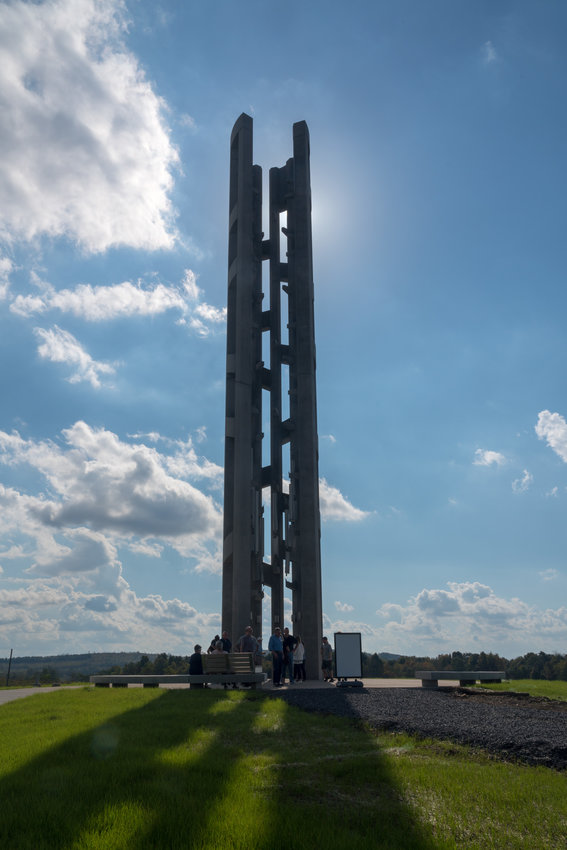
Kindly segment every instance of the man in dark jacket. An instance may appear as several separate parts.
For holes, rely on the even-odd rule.
[[[189,675],[203,675],[203,666],[201,652],[201,646],[197,644],[194,647],[194,651],[189,660]],[[190,683],[190,688],[202,688],[204,687],[203,683]]]

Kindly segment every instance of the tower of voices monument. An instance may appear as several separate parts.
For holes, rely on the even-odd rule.
[[[320,651],[322,630],[319,485],[316,399],[309,134],[305,121],[293,124],[293,158],[269,171],[269,231],[267,240],[262,230],[262,168],[253,164],[253,121],[244,113],[236,121],[231,135],[230,160],[227,336],[222,626],[235,642],[249,624],[258,638],[262,637],[262,600],[267,586],[271,597],[271,626],[284,628],[284,582],[292,597],[291,632],[302,637],[306,651],[307,678],[320,679]],[[265,521],[270,527],[270,553],[264,558]],[[262,433],[269,403],[269,439]],[[262,493],[269,490],[270,496],[264,508]],[[267,408],[263,416],[263,397]]]

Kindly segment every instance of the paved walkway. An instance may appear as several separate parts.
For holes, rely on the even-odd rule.
[[[368,678],[360,680],[365,688],[410,688],[421,687],[421,679],[384,679]],[[291,686],[287,684],[280,688],[274,688],[270,679],[262,687],[268,690],[296,689],[334,689],[337,683],[311,680],[295,684]],[[458,684],[458,682],[454,683],[448,681],[448,684]]]
[[[59,688],[45,687],[26,687],[28,688],[0,689],[0,705],[10,702],[17,699],[33,695],[49,693],[59,690]],[[82,685],[75,685],[73,686],[68,686],[64,689],[75,688],[85,687]]]
[[[370,689],[377,688],[421,688],[421,680],[415,679],[362,679],[363,686]],[[21,698],[33,695],[51,693],[59,689],[48,687],[31,687],[15,689],[0,690],[0,705]],[[287,684],[280,688],[274,689],[272,684],[270,680],[263,684],[262,689],[268,691],[278,691],[295,689],[299,690],[320,689],[326,689],[331,690],[335,688],[335,684],[322,681],[311,680],[291,686]],[[189,687],[185,684],[165,684],[160,687],[176,689]],[[443,681],[444,686],[459,686],[459,681]],[[69,686],[69,687],[81,688],[85,685]],[[129,687],[143,687],[140,685],[132,685]],[[214,686],[219,689],[222,686]]]

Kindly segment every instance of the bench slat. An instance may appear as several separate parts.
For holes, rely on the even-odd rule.
[[[229,671],[229,654],[208,654],[206,655],[202,655],[203,670],[207,673],[221,673]]]

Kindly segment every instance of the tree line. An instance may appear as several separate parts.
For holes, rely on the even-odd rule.
[[[504,670],[509,679],[542,679],[567,681],[567,655],[530,652],[524,655],[510,660],[496,653],[465,653],[456,651],[434,657],[404,656],[362,652],[362,676],[368,678],[413,678],[417,670]],[[189,656],[173,655],[162,653],[151,655],[136,653],[103,653],[86,656],[55,656],[20,659],[12,667],[9,685],[16,686],[75,681],[88,681],[90,673],[109,674],[183,674],[188,672]],[[4,664],[0,664],[0,685],[4,684],[7,668],[7,658]],[[269,659],[264,659],[264,671],[270,673]]]
[[[433,657],[402,656],[384,658],[376,653],[362,653],[362,677],[401,678],[413,678],[417,670],[487,670],[504,670],[510,679],[534,679],[567,680],[567,655],[530,652],[523,656],[510,660],[496,653],[463,653],[458,651]],[[162,653],[151,659],[145,654],[137,661],[128,663],[121,667],[117,665],[103,672],[131,674],[182,674],[188,671],[189,660],[188,656],[169,655]]]
[[[363,677],[398,678],[413,678],[417,670],[462,671],[484,670],[488,671],[505,670],[508,679],[528,679],[567,680],[567,655],[557,653],[553,654],[531,652],[513,659],[508,659],[496,653],[465,653],[456,651],[451,653],[441,654],[435,657],[402,656],[385,659],[376,653],[371,654],[363,652],[362,667]]]

